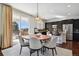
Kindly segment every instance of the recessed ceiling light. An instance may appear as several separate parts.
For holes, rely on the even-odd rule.
[[[71,5],[67,5],[67,7],[71,7]]]

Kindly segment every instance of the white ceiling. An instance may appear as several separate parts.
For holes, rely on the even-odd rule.
[[[39,12],[39,16],[42,18],[47,19],[52,19],[53,20],[55,18],[62,18],[62,19],[66,18],[64,19],[69,18],[79,18],[79,3],[40,3],[38,4],[39,6],[39,10],[38,8]],[[37,4],[36,3],[9,3],[9,5],[10,5],[14,8],[18,9],[22,11],[30,14],[34,16],[38,15],[37,14]]]

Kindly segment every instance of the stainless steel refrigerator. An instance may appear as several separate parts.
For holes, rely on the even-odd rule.
[[[66,40],[73,40],[73,24],[63,24],[63,31],[66,31]]]

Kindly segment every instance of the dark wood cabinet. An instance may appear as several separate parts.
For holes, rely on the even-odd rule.
[[[73,32],[74,30],[73,37],[74,42],[75,41],[79,41],[79,19],[75,19],[73,23],[73,29],[74,27]]]
[[[75,41],[79,41],[79,33],[73,33],[73,40]]]

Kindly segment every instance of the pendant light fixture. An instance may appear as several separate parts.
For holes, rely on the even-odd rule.
[[[39,13],[39,6],[37,2],[37,15],[35,19],[38,21],[40,20]]]

